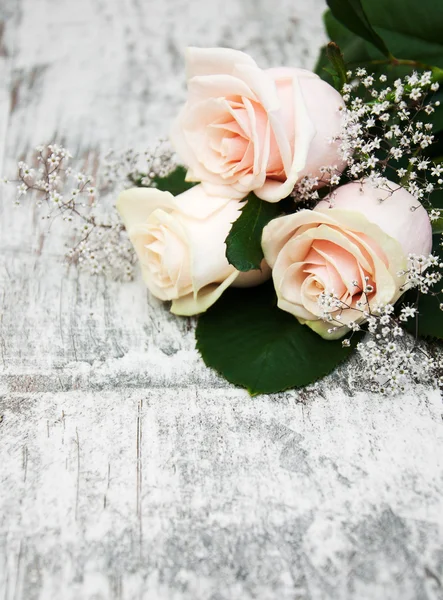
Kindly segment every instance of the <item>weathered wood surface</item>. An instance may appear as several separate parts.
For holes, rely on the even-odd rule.
[[[251,598],[289,600],[434,600],[443,597],[442,467],[443,441],[440,394],[434,389],[415,388],[403,397],[388,399],[350,391],[346,384],[352,365],[308,390],[250,399],[245,392],[232,388],[206,369],[195,352],[189,323],[172,317],[154,300],[149,298],[140,281],[125,284],[93,279],[62,266],[64,230],[52,229],[50,236],[33,207],[13,209],[10,193],[2,193],[0,212],[0,598],[7,600],[247,600]],[[4,174],[37,143],[59,140],[94,169],[108,148],[144,147],[166,132],[169,121],[185,95],[182,50],[187,44],[232,46],[252,52],[261,65],[294,64],[312,67],[322,36],[322,0],[163,0],[1,0],[0,15],[3,23],[0,50],[0,162]]]

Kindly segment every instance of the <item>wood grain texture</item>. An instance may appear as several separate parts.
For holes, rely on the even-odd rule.
[[[354,363],[304,391],[254,398],[226,384],[203,365],[194,348],[192,323],[173,317],[147,293],[139,279],[125,285],[81,275],[61,263],[67,231],[48,227],[33,207],[13,209],[11,193],[2,191],[0,216],[0,598],[7,600],[312,600],[435,600],[443,598],[443,440],[440,396],[436,390],[419,387],[396,399],[351,392],[346,382],[359,375]],[[169,0],[160,2],[133,0],[2,0],[0,7],[0,164],[5,174],[39,142],[61,141],[94,172],[108,148],[145,147],[165,132],[184,96],[183,48],[189,44],[231,46],[248,51],[264,66],[289,64],[312,67],[322,36],[323,0]]]

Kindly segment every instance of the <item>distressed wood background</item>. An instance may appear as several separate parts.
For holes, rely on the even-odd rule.
[[[3,191],[0,204],[0,599],[9,600],[351,600],[435,600],[443,597],[442,465],[443,455],[441,400],[436,390],[419,386],[398,399],[351,392],[347,380],[358,375],[354,363],[307,390],[253,398],[227,384],[206,369],[194,349],[192,325],[173,317],[147,294],[140,280],[119,284],[78,274],[62,265],[66,231],[53,227],[51,234],[34,207],[13,208],[13,192]],[[286,64],[312,67],[323,36],[321,20],[322,0],[0,0],[0,165],[4,175],[38,143],[61,141],[93,171],[109,148],[145,147],[164,133],[184,96],[183,48],[188,44],[231,46],[251,52],[262,66]]]

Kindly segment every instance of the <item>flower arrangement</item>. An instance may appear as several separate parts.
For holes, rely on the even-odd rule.
[[[443,172],[441,153],[443,122],[439,108],[439,82],[443,77],[443,50],[431,67],[421,58],[429,56],[425,48],[404,46],[397,36],[376,33],[380,15],[358,0],[330,0],[325,22],[332,41],[321,53],[316,73],[288,66],[262,70],[248,54],[227,48],[189,48],[186,54],[187,100],[171,127],[170,142],[145,153],[145,164],[134,151],[108,157],[102,190],[124,184],[113,212],[100,208],[99,195],[90,176],[72,169],[70,152],[56,144],[37,148],[33,165],[18,163],[16,203],[32,191],[48,214],[78,223],[75,242],[67,251],[67,259],[94,274],[105,273],[129,280],[139,267],[149,292],[169,304],[177,316],[199,316],[196,332],[197,347],[206,363],[231,382],[257,394],[304,386],[332,371],[353,352],[357,352],[377,391],[390,394],[402,391],[407,380],[432,377],[443,386],[443,363],[437,341],[443,338],[443,305],[440,300],[443,259],[441,247]],[[392,16],[387,5],[378,8],[388,23]]]

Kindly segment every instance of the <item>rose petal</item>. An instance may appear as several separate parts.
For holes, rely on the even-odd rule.
[[[188,80],[195,76],[224,74],[228,74],[232,75],[237,65],[242,64],[256,66],[255,61],[248,55],[240,51],[226,48],[206,48],[188,47],[186,50],[186,75]]]

